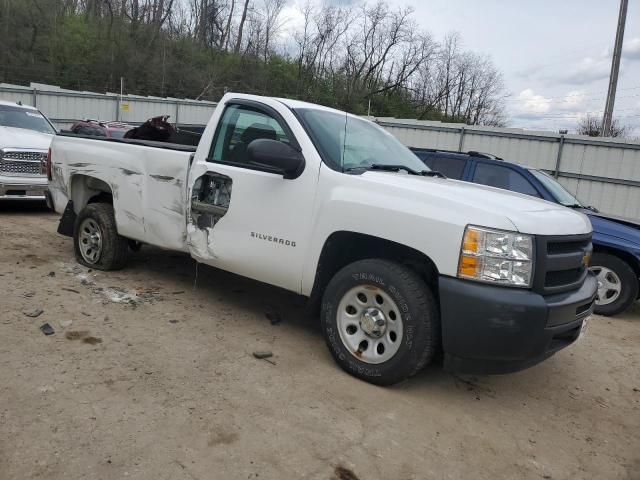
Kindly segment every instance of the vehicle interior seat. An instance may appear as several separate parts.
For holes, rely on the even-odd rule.
[[[275,128],[267,124],[259,123],[254,123],[244,130],[240,138],[240,142],[236,145],[230,153],[229,161],[236,163],[248,163],[247,149],[250,143],[258,139],[266,139],[277,140],[277,134]]]

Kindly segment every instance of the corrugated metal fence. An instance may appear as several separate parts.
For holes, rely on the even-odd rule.
[[[458,151],[477,151],[490,153],[514,162],[552,172],[564,186],[583,202],[596,207],[605,212],[640,220],[640,143],[608,138],[602,139],[573,135],[562,135],[549,132],[537,132],[518,129],[480,127],[425,121],[378,118],[377,122],[408,146]]]
[[[139,124],[154,116],[171,115],[170,121],[181,126],[206,125],[214,110],[217,103],[212,102],[170,98],[146,97],[133,95],[103,94],[66,90],[53,86],[33,83],[28,87],[5,84],[0,84],[0,99],[36,106],[59,128],[69,128],[75,121],[88,118],[106,121],[118,120],[126,123]]]

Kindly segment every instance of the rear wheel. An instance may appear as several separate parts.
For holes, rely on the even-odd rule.
[[[77,217],[74,228],[74,250],[77,261],[87,267],[102,270],[115,270],[123,268],[126,263],[129,249],[128,240],[118,234],[112,205],[103,203],[94,203],[86,206]]]
[[[323,298],[322,313],[322,324],[324,336],[334,358],[342,368],[354,376],[378,385],[390,385],[403,380],[415,374],[429,362],[437,351],[439,343],[439,321],[436,303],[431,290],[417,274],[405,266],[387,260],[372,259],[355,262],[345,267],[335,275],[328,285]]]
[[[596,314],[608,316],[615,315],[624,311],[635,301],[638,295],[638,277],[632,268],[620,258],[610,254],[602,253],[594,253],[591,262],[590,271],[595,274],[598,282],[598,289],[596,303],[594,310]]]

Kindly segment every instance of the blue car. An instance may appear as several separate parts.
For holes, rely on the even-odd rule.
[[[501,188],[533,196],[578,210],[589,217],[593,228],[593,244],[594,250],[590,269],[598,278],[598,294],[594,313],[608,316],[621,313],[639,298],[640,256],[640,222],[603,214],[593,207],[584,205],[580,202],[550,175],[541,170],[527,167],[506,161],[489,154],[474,152],[463,153],[428,149],[412,148],[413,152],[432,170],[438,171],[449,178]]]

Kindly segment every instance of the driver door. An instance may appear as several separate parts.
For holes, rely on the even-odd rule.
[[[286,143],[296,148],[300,145],[287,121],[295,122],[293,114],[276,102],[271,105],[251,100],[233,100],[228,102],[218,120],[216,129],[208,149],[199,147],[189,178],[189,209],[187,221],[188,242],[190,253],[197,261],[241,275],[298,292],[301,288],[303,266],[310,235],[313,205],[319,170],[308,165],[296,179],[286,179],[262,166],[250,163],[246,149],[253,140],[269,139]]]

